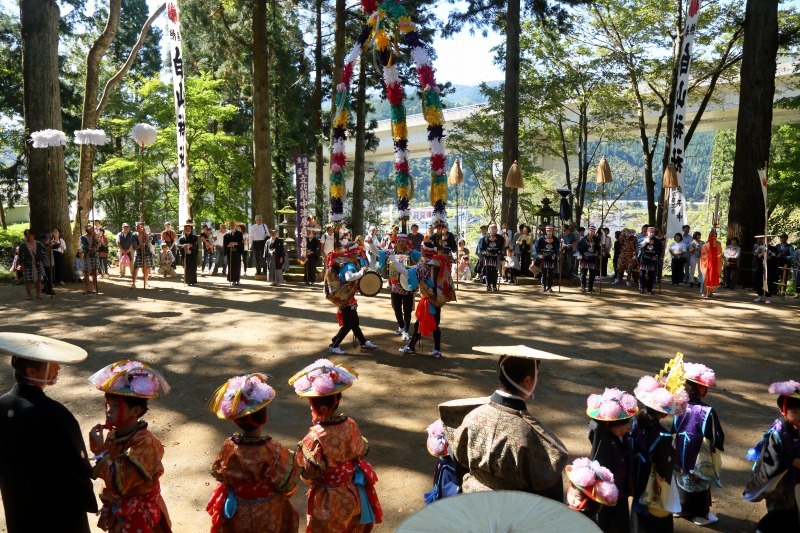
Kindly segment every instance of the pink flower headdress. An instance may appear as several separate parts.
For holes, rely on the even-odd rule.
[[[104,367],[90,377],[89,381],[99,390],[105,393],[150,399],[167,395],[170,391],[170,387],[164,377],[157,371],[151,367],[141,362],[129,360],[123,360]]]
[[[603,505],[610,506],[616,505],[618,498],[618,489],[614,483],[614,478],[612,473],[607,468],[603,467],[596,461],[592,461],[588,458],[578,458],[572,464],[566,467],[566,472],[569,479],[572,484],[593,500]]]
[[[638,410],[638,406],[635,397],[627,393],[616,388],[606,388],[603,394],[592,394],[587,399],[587,415],[596,420],[607,421],[623,420],[630,418],[636,414]]]
[[[792,397],[800,399],[800,383],[793,380],[772,383],[769,388],[769,393]]]
[[[268,376],[262,373],[254,373],[252,374],[233,377],[216,390],[209,404],[209,410],[213,412],[221,419],[232,419],[246,416],[261,409],[270,403],[275,397],[275,390],[267,384]]]
[[[427,439],[427,449],[432,456],[441,457],[449,455],[449,446],[447,441],[443,424],[441,420],[437,420],[427,427],[428,438]]]
[[[716,384],[715,372],[710,368],[702,364],[694,363],[684,363],[685,379],[691,381],[695,382],[706,387],[712,387]]]
[[[685,373],[682,353],[677,353],[675,357],[665,364],[664,368],[655,377],[645,376],[640,379],[634,391],[635,397],[645,405],[657,411],[671,415],[680,415],[684,413],[689,400],[688,393],[684,390],[685,378]]]
[[[320,397],[333,395],[350,388],[359,375],[345,366],[326,359],[319,359],[297,373],[289,379],[289,385],[293,386],[297,395],[303,397]]]

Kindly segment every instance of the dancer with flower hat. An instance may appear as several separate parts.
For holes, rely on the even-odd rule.
[[[242,430],[226,440],[211,467],[211,473],[219,482],[213,491],[206,509],[212,518],[212,533],[297,532],[299,525],[299,515],[289,499],[296,491],[300,472],[295,466],[295,453],[263,433],[262,428],[268,420],[267,406],[275,399],[275,390],[267,383],[268,377],[263,372],[233,377],[216,390],[208,409],[222,419],[232,421]]]
[[[435,471],[432,490],[425,493],[424,498],[426,504],[430,504],[441,499],[458,494],[460,487],[454,459],[450,455],[450,451],[442,421],[438,419],[427,428],[428,436],[426,446],[429,453],[438,459]]]
[[[710,512],[711,500],[711,484],[721,487],[720,477],[721,469],[720,451],[724,451],[724,435],[716,411],[701,400],[716,383],[714,371],[703,364],[684,363],[686,382],[684,386],[689,396],[689,402],[685,413],[675,417],[676,439],[676,474],[681,503],[681,515],[701,526],[709,525],[717,521],[717,517]]]
[[[307,533],[323,532],[328,533],[366,533],[382,521],[382,511],[374,485],[377,481],[377,476],[369,463],[363,459],[369,448],[367,440],[363,438],[358,426],[352,418],[338,414],[342,393],[353,385],[359,375],[343,365],[324,359],[320,359],[300,371],[289,380],[297,395],[309,400],[313,425],[300,443],[296,461],[303,481],[309,485],[307,511]]]
[[[685,412],[689,397],[684,388],[684,375],[682,354],[678,353],[657,376],[642,376],[634,392],[635,397],[645,406],[634,419],[632,433],[635,449],[634,481],[633,502],[631,520],[631,531],[639,533],[673,532],[673,514],[681,511],[674,475],[675,452],[673,447],[674,417]]]
[[[744,498],[750,502],[766,501],[767,513],[758,523],[758,530],[763,533],[800,531],[800,519],[798,515],[798,487],[800,480],[800,382],[791,380],[770,384],[769,393],[778,395],[777,405],[781,415],[765,433],[761,442],[748,452],[747,458],[755,462],[752,473],[752,478],[745,488]]]
[[[340,252],[332,252],[327,255],[324,279],[325,298],[337,307],[337,316],[340,329],[328,347],[328,352],[341,355],[346,352],[339,346],[351,330],[359,342],[361,350],[377,349],[376,345],[366,339],[361,330],[355,294],[359,286],[359,281],[367,271],[367,266],[360,267],[360,247],[354,241]]]
[[[171,523],[160,489],[160,479],[164,472],[162,461],[164,450],[162,443],[147,429],[147,423],[140,419],[148,410],[148,400],[168,395],[170,388],[163,376],[156,370],[141,362],[124,360],[108,365],[90,377],[90,381],[99,390],[105,393],[106,413],[106,423],[93,426],[89,433],[90,447],[97,461],[93,471],[93,478],[102,480],[105,485],[100,497],[103,504],[98,525],[101,529],[115,533],[141,532],[146,533],[163,533],[171,531]],[[104,429],[111,430],[104,439]]]
[[[601,509],[614,508],[618,503],[619,493],[614,476],[610,470],[602,466],[596,461],[584,457],[576,459],[572,464],[567,466],[565,470],[570,482],[566,494],[566,501],[570,508],[579,512],[593,521],[597,522],[597,516]]]
[[[589,425],[589,439],[592,443],[591,459],[612,472],[619,496],[615,506],[603,506],[598,510],[597,519],[598,526],[606,533],[623,533],[629,531],[630,514],[628,504],[628,498],[632,493],[633,478],[631,469],[632,465],[633,442],[629,427],[632,418],[638,411],[636,397],[615,388],[607,389],[601,394],[591,394],[587,400],[587,414],[592,420]]]
[[[391,304],[394,311],[398,327],[393,334],[400,335],[404,342],[410,342],[409,332],[412,312],[414,307],[415,291],[406,289],[400,279],[400,273],[395,267],[393,263],[389,263],[389,283],[391,291]],[[406,234],[399,233],[395,244],[394,253],[397,259],[407,267],[412,267],[419,262],[421,255],[420,250],[414,250]],[[385,262],[385,250],[381,262]]]

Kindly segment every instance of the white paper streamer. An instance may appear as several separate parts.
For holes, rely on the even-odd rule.
[[[45,148],[57,146],[62,146],[66,144],[66,135],[61,131],[52,129],[48,129],[31,133],[32,144],[34,148]]]
[[[444,141],[435,138],[429,141],[430,153],[438,155],[444,155],[445,153]]]
[[[385,83],[387,86],[399,83],[399,74],[397,70],[396,66],[392,65],[393,66],[384,67],[383,75]]]
[[[411,50],[411,55],[415,62],[417,68],[420,68],[421,66],[430,65],[430,58],[427,51],[424,47],[417,47]]]
[[[348,55],[345,61],[345,64],[354,63],[358,60],[361,54],[362,47],[357,43],[356,43],[351,50]]]
[[[158,132],[156,128],[148,124],[139,123],[139,124],[134,125],[131,134],[133,138],[139,146],[149,147],[156,141]]]
[[[345,145],[346,141],[341,139],[334,141],[332,148],[333,153],[337,154],[340,153],[345,153],[345,149],[346,147]]]
[[[74,132],[74,141],[76,144],[89,145],[99,145],[106,144],[109,140],[106,134],[103,130],[87,129],[85,130],[78,130]]]

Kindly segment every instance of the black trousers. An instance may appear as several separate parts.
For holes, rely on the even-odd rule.
[[[608,262],[610,258],[609,256],[605,255],[603,255],[600,260],[601,264],[600,275],[604,277],[608,277]]]
[[[643,268],[640,268],[639,285],[640,292],[652,292],[653,290],[654,283],[658,274],[657,270],[647,270]]]
[[[187,285],[197,285],[197,259],[198,257],[196,253],[192,253],[190,254],[185,254],[184,259],[185,266],[184,275],[184,280]]]
[[[64,260],[63,253],[57,253],[53,252],[54,264],[54,280],[56,284],[63,282]]]
[[[252,252],[255,260],[256,275],[262,274],[262,270],[265,270],[264,250],[265,248],[265,240],[253,240],[251,244],[252,248]]]
[[[315,283],[317,279],[317,266],[316,255],[311,255],[313,256],[309,257],[304,265],[304,282],[309,283]]]
[[[486,283],[487,288],[496,288],[498,281],[498,270],[497,266],[485,265],[484,268],[484,272]]]
[[[434,346],[435,350],[441,350],[441,331],[439,326],[440,324],[442,308],[437,308],[434,316],[436,327],[432,334],[434,342]],[[421,338],[422,336],[419,332],[419,320],[415,321],[414,331],[410,345],[412,351]]]
[[[556,269],[554,268],[542,268],[541,279],[541,285],[543,289],[548,289],[552,288],[554,274]]]
[[[414,292],[409,292],[405,294],[400,294],[392,292],[391,295],[391,302],[395,315],[398,326],[408,332],[410,328],[411,316],[414,305]]]
[[[580,285],[582,290],[587,288],[587,273],[588,275],[588,290],[591,291],[593,290],[594,281],[596,276],[599,275],[599,269],[581,268]]]
[[[361,345],[365,344],[366,340],[360,328],[358,312],[356,307],[344,306],[341,310],[343,324],[339,331],[333,339],[331,346],[338,347],[351,330]]]
[[[483,275],[483,259],[479,254],[475,269],[475,277],[479,279],[484,276]]]
[[[735,288],[736,284],[736,275],[737,267],[726,266],[725,269],[724,280],[725,278],[725,287],[731,289]]]

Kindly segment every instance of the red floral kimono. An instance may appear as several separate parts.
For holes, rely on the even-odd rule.
[[[101,529],[115,533],[141,532],[146,533],[164,533],[171,532],[171,524],[165,503],[161,495],[159,479],[164,473],[162,462],[164,451],[163,445],[147,428],[147,424],[140,421],[136,430],[131,434],[118,438],[115,430],[109,433],[103,446],[101,453],[106,453],[93,470],[93,478],[104,480],[105,486],[100,496],[103,505],[98,525]]]
[[[362,436],[356,422],[345,416],[339,416],[318,423],[310,428],[309,432],[299,445],[300,449],[296,455],[296,462],[301,471],[301,479],[309,485],[307,512],[307,533],[325,533],[368,532],[382,520],[382,512],[374,486],[378,479],[372,468],[362,457],[367,453],[368,443]]]
[[[299,525],[299,514],[292,506],[290,498],[296,490],[299,479],[299,469],[295,468],[295,454],[269,437],[247,438],[237,434],[226,440],[211,467],[212,475],[220,482],[215,489],[206,509],[212,517],[212,532],[232,532],[241,533],[258,532],[268,533],[297,532]]]

